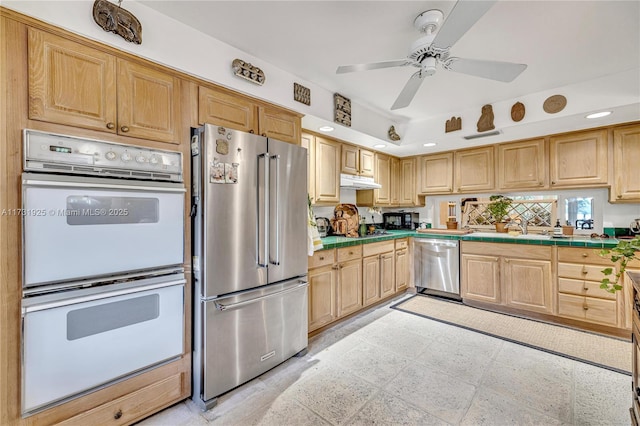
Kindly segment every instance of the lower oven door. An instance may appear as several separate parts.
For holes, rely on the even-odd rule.
[[[24,287],[78,280],[183,264],[184,228],[184,185],[165,182],[154,182],[25,173],[23,177],[23,259]]]
[[[143,280],[133,286],[129,283],[106,285],[107,289],[95,288],[76,290],[29,298],[23,301],[22,386],[22,414],[28,415],[150,367],[179,356],[183,353],[184,319],[184,274]]]

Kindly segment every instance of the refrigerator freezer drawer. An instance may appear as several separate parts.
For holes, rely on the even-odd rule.
[[[207,401],[252,379],[274,367],[307,347],[307,309],[308,285],[305,278],[293,280],[283,284],[276,284],[234,297],[224,297],[204,302],[204,366],[203,401]]]

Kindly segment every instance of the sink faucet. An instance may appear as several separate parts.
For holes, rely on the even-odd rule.
[[[520,223],[516,222],[516,220],[515,219],[511,219],[510,223],[508,225],[512,223],[516,225],[520,228],[522,235],[527,235],[528,233],[528,224],[527,220],[521,217],[519,219]]]

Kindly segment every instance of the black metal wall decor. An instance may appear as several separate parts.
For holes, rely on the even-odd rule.
[[[93,7],[93,17],[95,22],[105,31],[115,33],[119,35],[129,42],[137,44],[141,44],[142,40],[142,26],[138,19],[130,12],[121,7],[122,0],[116,5],[106,0],[95,0]]]
[[[309,106],[310,104],[310,89],[299,84],[294,82],[294,100],[302,103]]]
[[[392,141],[399,141],[401,138],[397,133],[394,126],[393,125],[389,127],[388,133],[389,139]]]
[[[337,93],[334,93],[334,112],[335,110],[334,121],[337,123],[342,124],[346,126],[351,127],[351,100]]]
[[[258,67],[254,66],[250,63],[243,61],[239,59],[234,59],[232,63],[232,68],[235,75],[251,82],[259,85],[263,85],[266,79],[264,72]]]
[[[452,116],[451,119],[446,121],[445,126],[445,133],[451,132],[454,131],[461,130],[461,117],[458,117]]]

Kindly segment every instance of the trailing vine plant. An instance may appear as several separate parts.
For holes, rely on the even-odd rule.
[[[614,277],[608,278],[614,274],[612,266],[601,271],[606,276],[601,281],[600,289],[601,288],[611,293],[622,290],[622,286],[618,282],[623,275],[629,262],[635,259],[640,259],[637,254],[640,250],[640,235],[631,240],[620,240],[616,246],[608,249],[603,249],[599,251],[600,256],[608,258],[614,263],[618,265]]]

